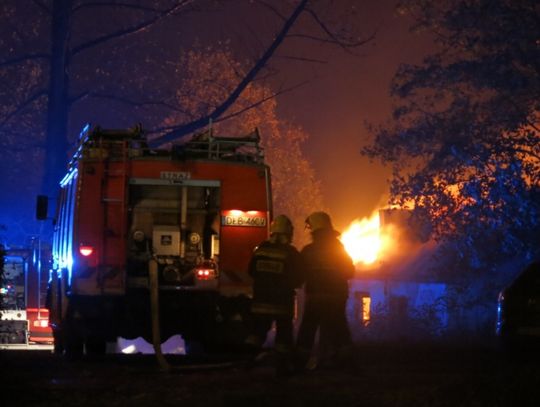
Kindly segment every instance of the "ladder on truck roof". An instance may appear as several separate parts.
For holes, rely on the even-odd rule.
[[[81,158],[79,157],[89,158],[106,159],[104,158],[124,160],[132,156],[143,155],[143,150],[149,150],[142,126],[138,125],[130,129],[104,129],[97,127],[90,132],[81,133],[79,146],[74,156],[74,160]]]
[[[263,149],[260,145],[260,137],[258,129],[256,127],[252,133],[242,137],[217,137],[213,135],[212,129],[206,131],[195,135],[186,143],[182,145],[175,146],[177,153],[182,154],[189,157],[204,158],[211,160],[242,161],[246,162],[263,163],[264,159]]]
[[[127,158],[161,156],[172,156],[179,159],[194,158],[214,160],[249,162],[264,164],[264,154],[263,149],[260,145],[261,138],[257,127],[246,136],[238,137],[215,137],[212,129],[193,135],[188,141],[181,144],[173,144],[171,150],[157,149],[150,148],[141,124],[129,129],[103,129],[99,127],[90,130],[90,126],[86,125],[81,132],[79,138],[79,144],[70,163],[70,169],[81,157],[88,158],[108,158],[124,160],[127,152]]]

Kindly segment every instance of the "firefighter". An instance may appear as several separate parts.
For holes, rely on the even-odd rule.
[[[351,338],[345,311],[348,294],[348,280],[354,276],[354,268],[352,260],[338,239],[339,233],[334,230],[329,214],[322,212],[315,212],[306,218],[306,228],[311,231],[312,242],[302,249],[301,254],[305,267],[305,299],[303,316],[298,334],[297,345],[302,355],[302,363],[309,369],[314,369],[320,363],[337,363],[336,357],[343,354],[351,345]],[[319,356],[311,355],[317,329],[319,329]]]
[[[253,326],[251,335],[247,338],[247,344],[254,349],[260,349],[274,320],[276,324],[275,349],[277,364],[277,375],[289,373],[292,367],[293,335],[293,323],[295,290],[302,283],[302,273],[303,269],[299,252],[292,244],[293,232],[293,226],[289,218],[284,215],[279,215],[272,222],[270,228],[270,238],[262,243],[254,250],[249,267],[249,273],[253,279],[253,298],[251,309]]]

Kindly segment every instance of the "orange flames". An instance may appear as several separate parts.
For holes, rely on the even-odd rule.
[[[358,219],[352,222],[346,230],[341,235],[340,239],[344,245],[346,250],[353,260],[355,265],[372,265],[380,259],[383,253],[390,248],[392,240],[389,230],[381,230],[380,223],[379,214],[377,210],[368,218]]]

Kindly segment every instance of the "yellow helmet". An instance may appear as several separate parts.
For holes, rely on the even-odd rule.
[[[291,236],[293,233],[293,226],[291,220],[287,216],[283,215],[278,215],[272,222],[270,226],[270,233],[272,234],[279,233]]]
[[[306,218],[305,222],[307,227],[313,232],[320,229],[328,229],[333,230],[333,227],[330,216],[325,212],[319,211],[311,214]]]

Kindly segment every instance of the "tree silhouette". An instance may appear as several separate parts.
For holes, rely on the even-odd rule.
[[[414,0],[404,2],[401,10],[416,17],[416,30],[431,30],[440,44],[439,51],[425,59],[421,66],[402,66],[394,79],[391,90],[396,102],[392,123],[373,129],[376,137],[373,144],[363,152],[393,165],[394,176],[391,186],[392,203],[415,208],[415,215],[431,227],[433,237],[445,243],[456,271],[487,270],[519,255],[526,260],[538,255],[539,240],[540,134],[540,10],[535,1],[480,0],[470,1],[435,1]]]

